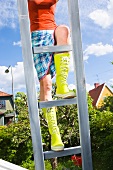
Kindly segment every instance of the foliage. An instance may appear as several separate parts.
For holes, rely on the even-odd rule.
[[[17,92],[17,94],[15,96],[15,105],[17,113],[20,115],[20,113],[24,107],[24,111],[26,108],[26,112],[28,110],[27,105],[27,97],[25,93],[21,92]]]
[[[64,141],[65,147],[68,147],[75,146],[79,145],[79,133],[78,122],[77,107],[76,105],[67,105],[64,107],[65,106],[59,107],[57,107],[57,111],[58,125],[59,126],[62,137],[63,143]]]
[[[35,170],[35,168],[34,161],[32,160],[26,160],[22,162],[22,166],[27,169],[31,170]]]
[[[102,106],[100,109],[101,111],[104,110],[113,112],[113,96],[109,96],[105,98]]]
[[[12,110],[7,110],[5,113],[5,115],[15,112]]]
[[[21,121],[15,124],[11,123],[9,126],[4,129],[0,130],[0,145],[3,147],[0,147],[0,158],[1,158],[10,162],[12,162],[16,164],[20,164],[21,166],[22,161],[25,160],[29,159],[32,155],[32,145],[31,141],[30,128],[28,123],[24,121],[24,122]]]
[[[33,156],[32,145],[30,130],[29,118],[28,113],[27,98],[25,94],[19,92],[16,96],[15,102],[17,111],[19,114],[17,123],[13,123],[8,126],[0,127],[0,158],[22,166],[30,170],[34,170]],[[95,170],[112,170],[113,160],[111,159],[113,156],[113,113],[112,106],[113,106],[111,98],[106,98],[106,103],[104,103],[104,107],[99,110],[95,109],[92,105],[92,101],[91,97],[87,94],[88,102],[89,117],[90,125],[91,141],[92,145],[93,161],[93,165]],[[77,105],[68,105],[60,107],[57,107],[57,112],[58,124],[62,137],[65,147],[78,146],[80,143],[78,120]],[[46,121],[41,110],[40,111],[40,119],[42,135],[42,140],[46,145],[43,150],[50,150],[50,136],[48,130]],[[72,170],[77,170],[81,169],[75,166],[70,159],[71,157],[65,158],[58,158],[58,168],[55,170],[62,170],[62,168]],[[46,169],[50,170],[51,164],[49,160],[45,161]],[[56,89],[55,83],[54,85],[53,95],[55,94],[54,90]]]
[[[113,157],[113,145],[112,147],[113,139],[113,113],[112,113],[109,111],[105,111],[101,112],[97,110],[96,110],[94,114],[90,115],[90,128],[91,138],[92,148],[94,164],[94,169],[99,170],[112,170],[113,160],[110,158]]]
[[[32,150],[32,146],[30,130],[30,126],[29,122],[28,115],[27,107],[23,107],[25,103],[24,100],[19,99],[15,99],[18,101],[16,101],[17,111],[19,111],[18,123],[13,123],[6,127],[2,129],[0,129],[0,158],[1,158],[8,161],[16,164],[21,165],[23,161],[25,161],[31,159],[33,153]],[[24,96],[25,98],[24,94],[22,97]]]
[[[57,116],[57,122],[61,133],[62,139],[66,147],[76,146],[80,144],[79,137],[78,119],[77,109],[77,105],[68,105],[64,106],[61,106],[56,108]],[[46,119],[45,121],[42,111],[40,109],[40,119],[41,125],[42,137],[43,143],[46,143],[46,147],[45,150],[50,150],[50,141],[51,139],[48,131]],[[55,95],[56,88],[56,84],[53,84],[53,89],[52,94],[55,101],[57,99]]]
[[[112,145],[113,141],[113,111],[112,109],[113,105],[112,100],[113,102],[112,97],[107,97],[105,100],[101,109],[97,109],[93,108],[92,104],[91,103],[92,101],[88,95],[88,104],[89,116],[90,126],[91,142],[92,146],[93,162],[93,166],[95,170],[112,170],[113,160],[110,158],[113,157],[113,149]]]
[[[62,158],[58,158],[58,165],[56,169],[57,170],[81,170],[81,168],[77,166],[74,165],[70,158],[71,157],[64,157]],[[46,170],[52,170],[50,160],[46,160],[45,162],[45,166]]]

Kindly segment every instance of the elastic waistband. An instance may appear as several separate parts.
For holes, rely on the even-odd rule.
[[[31,34],[36,33],[53,33],[55,31],[53,30],[38,30],[36,31],[32,31]]]

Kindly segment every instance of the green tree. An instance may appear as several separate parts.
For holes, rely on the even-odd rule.
[[[15,102],[17,107],[17,111],[19,114],[17,123],[13,123],[8,126],[0,127],[0,158],[25,167],[29,169],[29,170],[33,170],[34,169],[33,158],[32,143],[31,138],[29,118],[28,113],[27,98],[25,94],[19,92],[16,96]],[[113,141],[113,112],[111,108],[112,104],[108,102],[108,105],[102,110],[101,111],[94,108],[93,108],[92,104],[92,100],[90,96],[87,96],[88,100],[88,105],[90,125],[91,139],[93,156],[94,168],[96,170],[110,170],[112,169],[113,161],[111,158],[113,157],[113,149],[112,145]],[[66,147],[76,146],[80,145],[79,129],[78,122],[77,106],[76,104],[74,105],[64,106],[55,108],[57,109],[57,111],[58,125],[60,129],[63,141]],[[45,119],[41,110],[40,111],[40,117],[42,136],[42,140],[46,145],[47,146],[43,149],[46,150],[50,149],[50,137],[47,126],[47,123]],[[64,165],[64,158],[60,158],[58,162],[58,166],[62,167],[58,169],[61,169]],[[49,161],[46,162],[46,163],[49,169],[46,170],[50,170],[50,165],[51,164],[47,164]],[[54,84],[54,90],[55,90],[56,86]],[[53,90],[53,96],[55,93]],[[65,160],[65,165],[66,163],[66,158]],[[69,158],[68,156],[67,161]]]
[[[109,111],[103,111],[103,112],[96,110],[97,111],[93,114],[91,114],[90,119],[91,138],[92,148],[94,164],[94,169],[99,170],[112,170],[113,160],[110,158],[113,157],[113,149],[112,145],[113,141],[113,113]]]
[[[18,92],[20,93],[17,93],[15,101],[16,105],[17,112],[19,113],[18,120],[18,122],[17,123],[13,123],[8,126],[1,129],[0,132],[0,158],[4,159],[5,160],[9,161],[16,164],[21,165],[23,161],[30,160],[33,154],[32,150],[32,146],[30,130],[29,118],[28,117],[27,99],[25,94]]]
[[[113,96],[109,96],[105,98],[102,106],[100,109],[101,111],[105,111],[103,110],[108,111],[109,111],[113,112]]]

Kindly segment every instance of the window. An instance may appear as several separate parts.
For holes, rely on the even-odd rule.
[[[0,100],[0,109],[5,109],[6,105],[6,104],[5,100]]]

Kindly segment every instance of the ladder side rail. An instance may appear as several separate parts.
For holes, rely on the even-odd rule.
[[[31,43],[30,28],[29,24],[28,9],[28,4],[27,0],[17,0],[19,17],[20,27],[21,36],[22,48],[23,57],[24,67],[25,76],[26,86],[28,101],[29,114],[30,120],[31,132],[33,147],[34,154],[35,168],[37,170],[43,170],[45,169],[44,164],[44,157],[42,149],[42,142],[40,129],[40,125],[38,107],[37,98],[35,82],[34,73],[33,61]]]
[[[83,170],[93,170],[92,163],[92,158],[91,149],[90,138],[89,123],[88,110],[86,93],[86,89],[84,71],[83,57],[82,46],[81,33],[80,28],[79,9],[78,4],[78,0],[68,0],[68,5],[70,18],[71,36],[72,44],[72,48],[74,64],[74,70],[76,69],[75,74],[77,93],[77,99],[78,113],[79,121],[80,139],[81,146],[82,160],[82,164]]]

